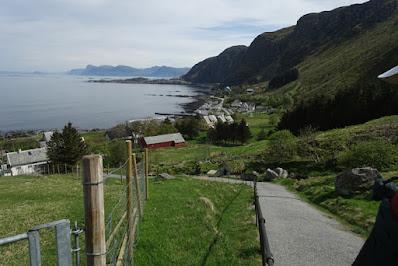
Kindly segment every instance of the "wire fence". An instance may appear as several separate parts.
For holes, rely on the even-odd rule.
[[[138,223],[141,216],[143,208],[145,204],[146,194],[145,157],[140,153],[137,154],[133,154],[133,166],[131,178],[128,178],[129,166],[128,160],[120,167],[104,175],[105,180],[110,179],[117,179],[122,171],[126,174],[122,176],[122,185],[118,194],[118,198],[112,199],[112,206],[109,210],[105,212],[105,224],[106,250],[106,265],[133,265],[133,258],[131,254],[134,247],[135,237],[138,233]],[[132,216],[129,218],[133,220],[132,227],[129,228],[128,212],[130,207]],[[132,190],[130,196],[128,192],[129,184]],[[129,196],[131,204],[128,204]],[[134,239],[128,239],[134,236]],[[130,232],[132,230],[135,232]]]
[[[86,252],[88,264],[97,259],[103,259],[102,263],[106,263],[106,265],[133,265],[133,253],[134,245],[137,239],[139,222],[143,214],[145,202],[148,198],[147,184],[148,180],[148,151],[136,153],[132,153],[131,142],[127,141],[128,158],[120,167],[109,172],[103,175],[103,180],[97,180],[92,175],[98,165],[95,164],[95,158],[89,157],[83,160],[83,168],[84,184],[91,186],[103,185],[104,195],[97,196],[102,193],[101,189],[96,190],[93,187],[85,188],[85,205],[90,207],[85,209],[86,221],[86,239],[91,237],[93,242],[88,239],[86,245]],[[98,216],[98,212],[92,213],[92,209],[97,207],[101,208],[101,203],[104,207],[105,211],[105,217]],[[118,181],[119,177],[121,182],[121,186],[117,186],[117,192],[111,184]],[[104,230],[101,231],[101,220],[104,220]],[[105,198],[105,202],[101,202],[101,198]],[[112,193],[106,195],[112,189]],[[102,159],[101,159],[100,169],[102,165]],[[126,173],[122,176],[120,173]],[[88,178],[94,178],[89,181]]]

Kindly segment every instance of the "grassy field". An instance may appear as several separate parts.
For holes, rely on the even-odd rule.
[[[71,176],[66,176],[57,175],[53,176],[45,176],[37,177],[29,176],[7,177],[0,177],[0,237],[9,236],[25,232],[33,226],[61,219],[69,219],[73,224],[76,220],[81,227],[84,223],[83,206],[83,194],[82,190],[81,179]],[[0,265],[28,265],[28,258],[27,241],[23,241],[18,243],[0,247]],[[55,251],[54,234],[53,230],[46,230],[40,232],[42,253],[42,265],[55,265]],[[120,194],[122,187],[119,180],[108,180],[105,189],[105,195],[106,213],[114,205]],[[81,240],[84,240],[83,234]]]
[[[223,146],[204,143],[200,140],[187,141],[187,146],[182,148],[176,149],[172,148],[168,149],[162,149],[151,151],[151,158],[153,163],[159,163],[173,165],[186,161],[197,161],[204,160],[222,153],[223,155],[230,156],[252,156],[264,152],[268,144],[268,140],[257,141],[256,136],[262,129],[267,130],[274,129],[274,126],[269,125],[269,115],[260,113],[255,113],[251,115],[239,115],[238,119],[244,118],[248,123],[253,136],[247,144],[241,145],[225,145]]]
[[[262,262],[258,252],[259,246],[254,220],[255,214],[251,207],[252,203],[252,191],[248,186],[194,180],[187,178],[180,178],[173,180],[154,182],[150,184],[150,199],[147,203],[144,216],[139,228],[139,236],[135,252],[135,265],[258,265]]]

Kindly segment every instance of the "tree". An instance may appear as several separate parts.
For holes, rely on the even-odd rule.
[[[247,142],[250,138],[251,137],[251,133],[249,128],[245,120],[243,119],[242,119],[238,126],[237,131],[237,137],[238,141],[242,144]]]
[[[179,132],[183,135],[188,139],[192,139],[198,136],[200,131],[200,119],[195,117],[187,117],[189,118],[184,118],[176,120],[175,126]]]
[[[53,163],[60,164],[75,165],[82,157],[87,151],[86,145],[84,141],[76,129],[72,125],[70,121],[63,129],[62,133],[58,132],[54,132],[52,137],[48,144],[48,148],[47,153],[49,158]]]

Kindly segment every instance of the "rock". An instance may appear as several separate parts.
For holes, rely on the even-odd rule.
[[[271,181],[279,177],[277,173],[274,171],[268,168],[266,171],[265,178],[266,181]]]
[[[230,175],[230,172],[227,167],[220,167],[222,168],[218,169],[217,174],[217,176],[225,176]]]
[[[175,177],[170,175],[167,173],[161,173],[163,174],[159,174],[159,176],[160,178],[169,180],[170,179],[175,179]]]
[[[256,177],[257,176],[252,173],[243,173],[240,175],[240,179],[247,181],[252,181],[256,179],[257,181]]]
[[[275,169],[274,172],[277,173],[278,177],[281,178],[286,178],[288,177],[288,173],[287,170],[286,170],[282,168],[279,167]]]
[[[375,182],[376,178],[380,175],[377,169],[370,168],[355,168],[349,171],[340,174],[336,177],[335,182],[335,188],[338,194],[345,196],[353,195],[362,193],[371,189]]]
[[[209,170],[207,173],[208,176],[211,177],[216,177],[217,176],[217,172],[219,171],[216,170]]]

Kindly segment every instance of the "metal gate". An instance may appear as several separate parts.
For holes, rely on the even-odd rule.
[[[0,239],[0,246],[23,240],[28,240],[30,261],[30,266],[41,266],[40,238],[39,231],[43,229],[55,228],[55,237],[57,257],[57,266],[71,266],[72,264],[71,236],[70,221],[68,220],[60,220],[45,224],[39,225],[32,228],[28,232]]]

